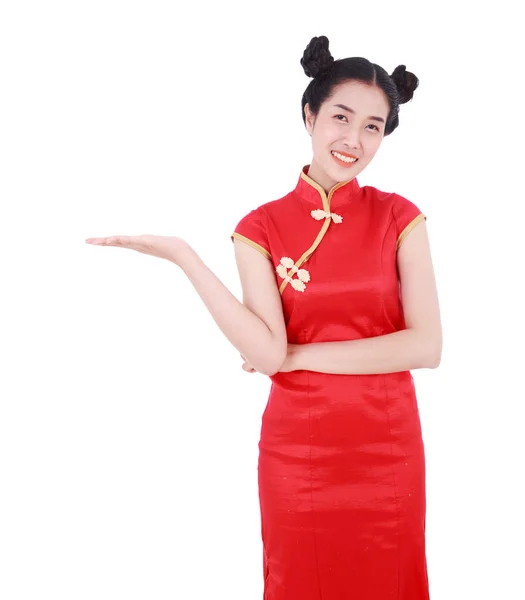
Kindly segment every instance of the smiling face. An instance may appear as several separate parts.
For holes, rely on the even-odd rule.
[[[305,104],[306,127],[312,138],[313,158],[307,174],[323,187],[327,192],[339,182],[351,180],[369,164],[377,151],[384,137],[385,124],[389,111],[389,105],[385,94],[380,88],[355,81],[348,81],[337,86],[330,97],[323,102],[316,118],[310,113],[309,104]],[[345,156],[351,155],[359,159],[353,163],[347,163],[334,156],[332,152],[338,152]]]

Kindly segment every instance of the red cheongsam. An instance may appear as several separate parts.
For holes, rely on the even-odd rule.
[[[305,369],[271,375],[272,385],[262,419],[259,447],[258,474],[264,577],[264,600],[429,600],[425,542],[425,455],[415,389],[410,371],[382,374],[327,374]],[[406,235],[426,217],[412,202],[398,194],[359,185],[357,178],[336,184],[328,194],[308,174],[309,164],[302,169],[295,189],[282,198],[262,204],[242,218],[231,237],[250,244],[272,262],[279,287],[289,343],[302,344],[351,340],[379,336],[405,329],[396,254]]]

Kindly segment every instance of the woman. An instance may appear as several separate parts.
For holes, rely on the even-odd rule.
[[[244,369],[268,374],[273,383],[262,419],[258,469],[262,532],[265,600],[427,600],[429,596],[425,549],[425,459],[417,401],[410,369],[437,367],[440,361],[442,338],[438,300],[424,215],[415,204],[398,194],[359,185],[356,176],[370,163],[384,138],[397,128],[399,105],[410,100],[419,81],[401,65],[389,76],[384,69],[362,58],[332,59],[326,36],[312,38],[300,62],[311,81],[302,97],[303,121],[312,139],[313,161],[302,169],[295,188],[282,198],[260,205],[241,219],[232,235],[243,292],[242,305],[220,282],[185,241],[175,237],[148,236],[100,238],[85,241],[130,248],[172,261],[183,269],[224,333],[245,359]]]

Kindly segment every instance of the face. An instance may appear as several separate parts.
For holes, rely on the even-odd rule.
[[[308,175],[323,187],[327,192],[339,182],[351,180],[368,165],[379,148],[384,136],[385,125],[389,110],[387,98],[381,89],[355,81],[350,81],[338,85],[331,96],[321,105],[318,115],[314,118],[307,103],[305,107],[306,127],[312,138],[313,157]],[[340,153],[345,157],[349,155],[359,158],[355,163],[347,163],[333,155],[333,151]]]

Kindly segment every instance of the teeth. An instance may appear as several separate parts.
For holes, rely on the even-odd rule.
[[[356,162],[357,160],[357,158],[353,158],[347,157],[342,155],[337,152],[332,152],[332,154],[341,160],[348,163]]]

